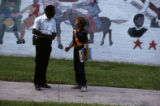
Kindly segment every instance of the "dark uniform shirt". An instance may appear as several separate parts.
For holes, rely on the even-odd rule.
[[[73,41],[74,47],[83,48],[85,43],[88,43],[88,39],[87,34],[88,34],[86,30],[82,29],[83,30],[78,31],[75,29],[74,29],[73,33]],[[75,32],[74,31],[76,31],[76,36],[75,34],[74,36]]]

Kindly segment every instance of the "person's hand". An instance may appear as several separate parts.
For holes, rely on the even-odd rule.
[[[85,62],[86,61],[89,59],[89,55],[86,55],[84,58]]]
[[[51,38],[53,41],[55,39],[56,35],[56,33],[52,33]]]
[[[65,50],[67,53],[69,51],[70,47],[66,47]]]

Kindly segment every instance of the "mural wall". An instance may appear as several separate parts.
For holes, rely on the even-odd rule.
[[[28,56],[35,56],[35,48],[32,44],[32,26],[35,18],[42,14],[44,9],[46,5],[51,4],[55,5],[56,9],[56,13],[55,18],[57,25],[57,38],[53,42],[52,47],[53,45],[51,57],[54,58],[62,58],[71,59],[74,57],[72,56],[73,48],[69,53],[64,51],[65,46],[66,46],[71,42],[72,38],[73,30],[74,26],[74,22],[77,16],[83,16],[86,18],[87,22],[86,28],[88,32],[89,43],[91,60],[102,61],[127,62],[142,64],[153,65],[160,65],[160,4],[160,0],[0,0],[0,55],[5,55]]]

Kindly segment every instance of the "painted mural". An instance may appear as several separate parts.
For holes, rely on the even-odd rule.
[[[56,13],[55,17],[57,29],[57,37],[53,44],[53,52],[50,57],[57,58],[64,58],[69,59],[73,58],[72,53],[66,54],[63,49],[67,45],[71,42],[73,31],[75,18],[79,16],[84,16],[87,21],[86,29],[88,32],[89,43],[90,49],[90,54],[93,60],[104,61],[130,62],[143,64],[147,64],[160,65],[160,40],[159,36],[160,32],[160,4],[159,0],[96,0],[0,0],[0,54],[3,55],[33,56],[35,55],[34,47],[32,44],[32,27],[35,18],[44,13],[43,10],[46,6],[50,4],[54,5],[56,9]]]

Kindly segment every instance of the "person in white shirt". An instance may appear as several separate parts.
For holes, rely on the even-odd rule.
[[[34,22],[32,33],[37,36],[35,47],[36,47],[35,68],[34,81],[35,89],[37,90],[41,90],[41,87],[46,88],[50,88],[50,87],[46,82],[46,74],[48,63],[50,56],[51,51],[52,49],[51,45],[52,43],[52,39],[53,41],[56,35],[56,23],[53,17],[54,17],[55,13],[55,7],[52,5],[47,5],[44,10],[45,14],[42,15],[36,18]]]

